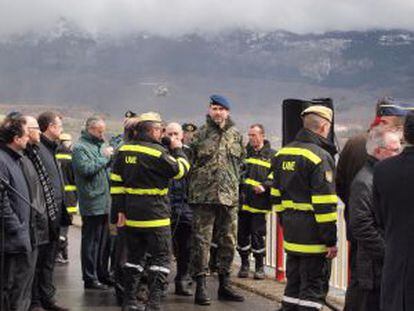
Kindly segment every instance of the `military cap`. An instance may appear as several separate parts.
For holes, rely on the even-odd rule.
[[[386,97],[379,99],[379,100],[377,104],[377,111],[376,113],[377,117],[386,116],[393,116],[402,117],[406,116],[407,112],[410,111],[414,111],[414,105],[399,101],[391,97]]]
[[[155,112],[145,112],[147,113],[143,113],[138,117],[139,119],[137,123],[146,122],[146,121],[151,122],[163,123],[162,122],[162,120],[160,114]]]
[[[71,134],[67,133],[63,133],[59,136],[59,140],[64,141],[71,141],[72,139],[72,138]]]
[[[136,113],[129,110],[127,111],[126,111],[124,116],[126,117],[124,118],[129,118],[136,117],[137,115]]]
[[[182,126],[182,130],[186,132],[195,132],[197,130],[197,126],[195,124],[191,123],[184,123]]]
[[[329,121],[330,122],[332,122],[333,116],[333,110],[325,106],[319,105],[312,105],[303,111],[301,114],[302,117],[308,114],[315,114]]]
[[[218,105],[223,107],[224,108],[228,110],[230,110],[231,104],[229,100],[223,96],[221,95],[211,95],[210,98],[210,104],[214,105]]]
[[[12,111],[10,112],[6,115],[7,120],[8,119],[18,119],[24,116],[23,115],[21,112],[17,111]]]

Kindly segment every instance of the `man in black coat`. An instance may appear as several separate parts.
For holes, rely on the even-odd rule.
[[[0,309],[5,310],[27,310],[30,305],[30,291],[32,284],[34,267],[32,267],[33,259],[33,249],[31,243],[31,234],[30,230],[31,216],[31,209],[30,205],[14,192],[5,188],[1,183],[0,200],[0,220],[4,227],[0,231],[0,238],[2,249],[4,246],[4,253],[0,253],[0,260],[4,265],[0,275],[1,285],[4,291],[4,300],[0,302]],[[27,181],[22,168],[23,150],[25,149],[29,139],[27,125],[25,119],[21,116],[14,118],[5,120],[0,126],[0,177],[16,190],[26,200],[30,201],[30,193]]]
[[[368,157],[363,167],[355,177],[350,189],[350,195],[348,204],[348,208],[351,233],[357,244],[356,265],[351,267],[351,275],[356,275],[357,286],[354,295],[346,295],[346,301],[347,309],[355,311],[376,311],[380,310],[379,306],[381,273],[383,261],[385,245],[382,233],[379,228],[374,215],[373,196],[373,181],[374,165],[378,162],[395,155],[399,153],[401,146],[400,142],[401,132],[384,131],[383,127],[376,127],[370,131],[366,146]]]
[[[413,187],[414,183],[414,113],[410,112],[407,116],[404,126],[404,137],[407,144],[403,151],[400,155],[383,161],[376,166],[373,179],[375,212],[380,228],[384,230],[385,246],[386,244],[381,289],[381,311],[399,311],[412,310],[414,305],[414,248],[412,247],[414,238],[414,211],[413,207],[414,197]]]
[[[188,178],[183,178],[179,180],[173,180],[170,182],[169,193],[170,203],[172,211],[172,230],[174,253],[176,261],[175,293],[176,295],[189,296],[193,295],[191,288],[191,280],[189,272],[192,232],[192,225],[193,213],[191,208],[188,204],[187,198],[188,190]],[[165,135],[167,136],[172,140],[176,140],[183,141],[183,130],[180,124],[176,123],[169,123],[165,129]],[[183,150],[190,160],[191,157],[191,149],[187,146],[183,144]]]
[[[54,219],[50,225],[56,229],[56,234],[49,235],[49,243],[39,247],[39,255],[36,270],[35,283],[39,285],[33,287],[32,296],[32,308],[60,311],[64,311],[68,309],[57,304],[55,297],[56,289],[54,285],[53,276],[54,268],[59,236],[60,225],[65,224],[70,224],[70,220],[64,205],[64,186],[62,174],[60,167],[55,157],[58,145],[59,137],[62,132],[62,117],[56,113],[48,111],[43,113],[38,116],[38,122],[40,131],[42,132],[38,146],[38,151],[40,159],[44,166],[51,184],[54,200],[57,207]]]

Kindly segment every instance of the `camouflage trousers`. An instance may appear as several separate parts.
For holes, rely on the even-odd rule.
[[[235,251],[237,231],[237,207],[232,207],[223,205],[207,204],[201,204],[199,205],[193,205],[193,232],[192,255],[191,266],[193,276],[204,275],[207,273],[210,250],[212,240],[213,228],[216,233],[217,252],[218,274],[226,274],[230,273]]]

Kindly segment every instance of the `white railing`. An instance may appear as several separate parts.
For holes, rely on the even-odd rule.
[[[338,206],[337,236],[338,234],[338,256],[332,263],[332,268],[330,284],[334,289],[345,290],[347,285],[348,265],[348,246],[346,238],[345,222],[343,213],[344,209],[343,203]],[[276,272],[277,256],[277,235],[276,230],[277,216],[273,214],[268,215],[267,228],[267,234],[266,249],[267,253],[266,264],[270,271],[274,273]],[[283,271],[285,270],[285,266],[283,266]]]

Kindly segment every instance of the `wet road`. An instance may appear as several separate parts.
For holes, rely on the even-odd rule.
[[[55,269],[55,279],[58,291],[56,298],[63,305],[69,307],[72,311],[83,310],[104,310],[108,311],[121,310],[116,305],[114,294],[112,289],[105,291],[84,290],[81,273],[80,260],[80,228],[72,226],[70,229],[69,238],[70,248],[69,252],[70,258],[70,264],[63,266],[57,265]],[[254,311],[258,310],[263,311],[274,310],[278,309],[276,303],[262,297],[246,291],[242,291],[246,299],[245,303],[225,302],[220,302],[216,300],[216,295],[218,283],[215,277],[208,277],[208,287],[213,301],[211,307],[193,305],[193,297],[187,297],[175,296],[173,293],[173,286],[170,286],[168,297],[164,300],[163,305],[165,311],[182,310],[218,310],[229,311],[233,310],[242,311]]]

